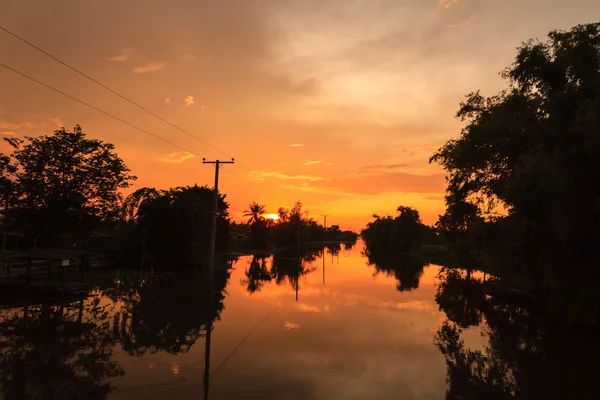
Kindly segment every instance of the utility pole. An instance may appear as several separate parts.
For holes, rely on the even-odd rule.
[[[203,157],[203,164],[211,164],[215,165],[215,179],[213,191],[214,191],[214,198],[213,211],[211,217],[212,221],[210,242],[209,257],[209,276],[211,280],[211,286],[214,273],[215,265],[216,232],[217,225],[218,203],[218,193],[219,171],[220,167],[224,164],[234,164],[234,160],[232,157],[231,161],[222,161],[218,160],[212,161],[208,161]]]

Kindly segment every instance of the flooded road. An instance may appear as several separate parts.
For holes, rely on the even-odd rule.
[[[369,265],[360,242],[351,249],[337,248],[306,254],[301,261],[285,253],[265,258],[242,256],[233,261],[229,273],[217,273],[215,302],[207,290],[205,276],[198,272],[174,274],[140,281],[123,279],[97,289],[92,296],[53,304],[33,304],[1,311],[0,368],[1,393],[6,398],[73,399],[391,399],[453,399],[470,393],[471,398],[511,398],[521,392],[528,398],[544,389],[548,398],[563,398],[559,388],[568,383],[588,393],[581,382],[592,382],[598,368],[594,359],[598,346],[584,340],[572,342],[589,353],[557,351],[558,339],[545,340],[520,307],[493,303],[481,292],[482,277],[444,271],[441,267],[416,263],[400,256],[401,264]],[[571,377],[563,371],[569,364],[583,368]],[[546,382],[558,381],[559,390]]]
[[[418,288],[408,292],[398,292],[395,278],[375,273],[374,267],[367,266],[360,243],[351,250],[342,250],[336,257],[329,254],[303,263],[304,274],[297,280],[283,279],[278,283],[275,278],[260,282],[260,289],[250,294],[247,287],[256,288],[247,275],[252,266],[252,257],[244,256],[234,263],[220,320],[214,323],[211,339],[210,360],[210,397],[215,399],[262,398],[287,399],[393,399],[401,397],[408,399],[442,399],[446,388],[446,369],[443,357],[434,345],[432,337],[444,318],[434,300],[434,279],[439,269],[434,266],[424,267]],[[109,398],[166,398],[169,394],[193,399],[202,393],[205,345],[201,338],[187,353],[172,355],[164,352],[140,357],[115,356],[126,371],[126,375],[111,382],[117,387]],[[264,268],[272,271],[272,261],[267,258]]]

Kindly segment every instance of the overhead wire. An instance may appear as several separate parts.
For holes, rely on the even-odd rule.
[[[0,66],[36,83],[45,87],[92,109],[118,121],[144,133],[193,155],[199,157],[198,154],[188,149],[173,142],[125,120],[108,112],[67,93],[60,90],[37,79],[0,62]]]
[[[81,71],[44,50],[13,32],[1,26],[0,29],[1,30],[38,51],[57,62],[89,80],[115,95],[140,109],[165,123],[198,141],[218,152],[228,157],[235,158],[225,152],[210,144],[209,143],[186,130],[176,125],[150,110],[144,107],[138,103],[117,92],[109,87]],[[249,170],[251,170],[241,162],[237,161],[237,164]]]

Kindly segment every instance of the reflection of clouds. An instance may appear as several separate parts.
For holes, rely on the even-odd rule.
[[[421,311],[430,310],[434,310],[434,305],[430,302],[428,302],[417,300],[413,301],[409,301],[399,302],[394,303],[392,302],[384,302],[380,303],[379,308],[387,309],[404,310],[408,309]]]
[[[287,321],[284,324],[284,326],[286,329],[291,330],[298,329],[299,327],[299,325],[295,323]]]
[[[180,373],[180,363],[178,362],[170,362],[170,367],[172,374],[177,375]]]
[[[303,312],[312,312],[316,313],[319,312],[319,308],[316,306],[312,306],[302,303],[297,303],[295,306],[296,309]]]

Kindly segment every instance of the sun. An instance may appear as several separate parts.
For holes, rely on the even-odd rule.
[[[262,216],[266,219],[269,219],[275,221],[277,221],[279,218],[278,214],[268,213],[270,214],[265,214]]]

